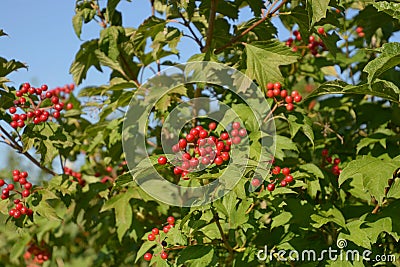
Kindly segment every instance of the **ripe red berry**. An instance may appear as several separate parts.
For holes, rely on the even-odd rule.
[[[302,96],[301,95],[297,95],[295,96],[294,97],[294,101],[298,103],[299,102],[301,102],[302,98]]]
[[[21,172],[20,175],[21,178],[27,178],[28,176],[28,172],[24,171],[25,172]]]
[[[36,91],[35,88],[31,87],[28,89],[28,93],[31,94],[35,94]]]
[[[192,142],[195,140],[195,136],[192,134],[187,134],[186,137],[187,142],[191,143]]]
[[[144,256],[144,260],[147,261],[151,261],[153,255],[150,253],[145,253]]]
[[[281,172],[281,168],[279,166],[275,166],[272,171],[273,174],[277,175]]]
[[[196,158],[192,158],[192,160],[191,158],[189,162],[190,166],[190,167],[194,168],[198,166],[199,164],[199,160]]]
[[[292,111],[294,109],[294,105],[292,103],[288,103],[286,106],[286,108],[288,111]]]
[[[281,186],[284,187],[287,185],[287,181],[286,180],[282,180],[280,183]]]
[[[16,204],[16,208],[17,210],[21,210],[23,206],[24,207],[25,206],[21,203],[17,203],[19,204]]]
[[[320,35],[321,33],[321,35],[325,33],[325,31],[323,27],[319,27],[321,28],[317,28],[319,29],[317,30]]]
[[[321,153],[322,156],[324,157],[328,156],[329,152],[328,149],[323,149]]]
[[[10,107],[9,110],[10,113],[13,114],[16,112],[16,107]]]
[[[167,158],[164,156],[160,156],[158,159],[158,163],[161,165],[165,165],[167,162]]]
[[[200,130],[202,131],[199,131],[199,137],[202,138],[206,138],[208,136],[208,132],[204,130]]]
[[[222,132],[220,138],[223,140],[225,140],[229,139],[229,134],[227,132],[223,132],[223,134]]]
[[[16,220],[17,219],[22,215],[21,212],[22,211],[16,210],[15,211],[13,216]]]
[[[182,159],[185,160],[190,160],[191,159],[191,155],[188,153],[183,153],[182,155]]]
[[[281,92],[280,89],[273,89],[273,91],[272,91],[274,96],[279,96]]]
[[[178,142],[178,144],[180,149],[185,149],[187,145],[187,143],[186,139],[180,139]]]
[[[175,175],[179,175],[184,171],[180,168],[178,167],[175,167],[174,170],[173,169]]]
[[[166,226],[163,227],[163,232],[166,233],[168,233],[170,229],[170,227]]]
[[[214,163],[217,165],[221,165],[223,162],[223,161],[222,157],[218,156],[214,159]]]
[[[15,186],[14,188],[14,184],[8,184],[7,189],[10,191],[14,190]]]
[[[73,108],[73,104],[72,103],[68,103],[66,106],[67,111],[68,110],[71,110]]]
[[[274,191],[275,187],[275,184],[268,184],[267,186],[267,190],[271,192]]]
[[[274,89],[276,89],[280,90],[281,88],[281,84],[279,82],[275,82],[277,83],[274,83]]]
[[[282,98],[286,98],[286,97],[288,94],[287,90],[281,90],[280,95]]]
[[[239,122],[233,122],[232,127],[234,129],[240,129],[241,126]]]
[[[5,182],[3,179],[0,179],[0,187],[4,186]]]
[[[13,217],[15,213],[16,209],[11,209],[9,212],[9,216]]]
[[[335,158],[333,162],[334,162],[335,165],[337,165],[341,162],[340,158]]]
[[[181,168],[184,170],[188,170],[190,167],[190,163],[187,161],[183,161],[185,162],[182,162]]]
[[[293,180],[293,176],[292,175],[288,175],[285,177],[285,180],[287,183],[291,183]]]
[[[47,91],[48,87],[46,84],[43,84],[41,87],[42,92],[43,91]]]
[[[238,136],[236,136],[232,138],[232,143],[235,144],[240,144],[241,140],[242,139]]]
[[[224,149],[225,147],[225,146],[224,142],[220,141],[219,141],[216,145],[217,150],[221,150],[220,151]]]
[[[285,98],[285,102],[288,103],[288,104],[293,102],[293,100],[292,96],[286,96]]]
[[[327,157],[326,160],[328,163],[332,163],[332,158],[331,157]]]
[[[153,228],[152,231],[153,236],[154,235],[158,235],[159,233],[159,229],[157,228]]]
[[[254,180],[253,178],[251,182],[252,186],[257,187],[261,184],[260,180],[256,178],[254,178]]]
[[[168,224],[170,225],[174,225],[175,222],[175,218],[173,216],[169,216],[167,219]]]
[[[225,161],[229,160],[230,156],[228,152],[222,152],[221,154],[221,158]]]
[[[154,241],[155,239],[155,235],[152,233],[148,235],[148,240],[150,241]]]
[[[247,132],[245,128],[241,128],[239,131],[239,136],[244,137],[247,135]]]
[[[167,253],[163,251],[161,254],[161,258],[165,260],[166,259],[168,258],[168,254]]]
[[[286,167],[282,169],[282,174],[286,176],[290,174],[290,169]]]
[[[213,122],[209,123],[208,129],[209,128],[211,130],[215,130],[217,126],[218,125],[214,122]]]
[[[51,99],[51,102],[54,104],[58,104],[59,102],[59,98],[55,96],[54,95]]]
[[[55,119],[58,119],[60,116],[60,112],[58,111],[54,111],[56,112],[52,112],[54,113],[52,114]]]
[[[268,90],[266,94],[268,98],[273,98],[274,97],[274,93],[273,90]]]
[[[204,157],[201,159],[201,163],[204,165],[206,165],[210,164],[210,159],[208,157]]]
[[[2,200],[4,200],[8,198],[9,197],[8,194],[2,194],[1,197]]]
[[[293,98],[298,95],[299,95],[299,92],[295,90],[294,89],[291,93],[291,95]]]
[[[270,83],[267,84],[266,88],[269,90],[273,90],[274,86],[274,84],[270,82]]]
[[[22,191],[21,195],[24,197],[28,197],[30,195],[30,191],[26,189]]]

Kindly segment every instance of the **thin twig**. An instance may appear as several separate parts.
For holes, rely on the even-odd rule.
[[[261,24],[275,13],[285,4],[287,0],[283,0],[276,8],[269,13],[267,13],[265,17],[261,18],[261,19],[254,23],[240,34],[234,37],[227,43],[221,47],[216,49],[215,52],[215,54],[217,54],[221,52],[226,48],[231,46],[231,45],[235,43],[256,27]],[[279,1],[277,0],[271,5],[275,5],[273,4]]]
[[[217,4],[218,0],[211,0],[210,12],[209,16],[208,27],[206,35],[206,44],[204,48],[203,47],[202,52],[206,52],[210,49],[213,37],[215,20],[216,18],[216,12]]]
[[[179,14],[183,21],[184,22],[183,25],[188,28],[188,29],[192,35],[194,37],[192,37],[196,42],[199,46],[200,47],[200,51],[202,51],[204,47],[201,41],[195,33],[191,26],[189,21],[187,20],[186,19],[183,15],[183,14],[179,12]]]
[[[219,217],[218,213],[213,209],[210,210],[212,211],[214,218],[215,222],[222,238],[223,242],[225,246],[229,252],[232,257],[233,254],[233,249],[226,238],[225,234],[219,221],[220,218]]]

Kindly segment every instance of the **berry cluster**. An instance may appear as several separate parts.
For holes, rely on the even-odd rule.
[[[114,182],[116,178],[120,175],[121,175],[127,171],[128,171],[127,162],[126,160],[120,163],[116,169],[115,169],[111,166],[107,166],[104,170],[105,174],[101,179],[101,183]],[[97,172],[93,175],[96,177],[99,177],[103,175],[101,174],[103,173]]]
[[[168,254],[166,253],[164,249],[167,245],[167,243],[165,240],[161,240],[160,231],[158,228],[153,228],[151,232],[148,236],[148,241],[154,241],[158,243],[162,248],[162,250],[160,254],[160,257],[165,260],[168,258]],[[175,218],[173,216],[169,216],[167,219],[167,224],[164,226],[162,231],[166,234],[167,234],[172,227],[174,227],[175,222]],[[154,255],[152,253],[148,252],[144,254],[144,260],[149,261],[151,260]]]
[[[268,98],[272,98],[278,103],[282,106],[284,102],[286,102],[285,106],[288,111],[290,111],[294,110],[294,102],[298,103],[302,101],[302,97],[297,90],[293,90],[290,95],[287,90],[283,89],[282,90],[282,85],[278,82],[274,83],[268,83],[266,86],[267,90],[266,95]]]
[[[218,136],[212,135],[217,126],[216,122],[211,122],[208,127],[209,131],[200,126],[192,128],[185,138],[179,139],[178,144],[172,145],[172,151],[177,155],[173,163],[175,166],[172,172],[176,175],[180,175],[184,180],[190,179],[187,176],[189,172],[200,170],[214,163],[215,165],[219,166],[230,159],[230,152],[232,144],[236,145],[241,143],[242,139],[247,136],[247,132],[245,128],[242,128],[240,122],[232,122],[232,130],[229,132],[223,132]],[[159,165],[164,165],[168,163],[166,156],[160,156],[158,160]]]
[[[8,110],[12,117],[12,121],[10,122],[10,126],[15,129],[24,127],[26,122],[30,121],[36,125],[47,121],[52,118],[58,119],[61,115],[60,112],[65,108],[68,110],[73,108],[72,102],[65,105],[66,104],[59,99],[65,99],[66,95],[70,93],[74,88],[73,84],[62,88],[57,88],[52,90],[48,90],[48,85],[43,85],[38,88],[31,87],[30,83],[24,83],[21,87],[15,94],[17,98],[14,102],[14,106],[10,107]],[[20,113],[17,113],[19,107],[24,112]]]
[[[289,184],[293,182],[294,179],[292,175],[290,174],[291,172],[290,168],[286,167],[282,168],[279,166],[275,166],[271,171],[272,176],[267,186],[267,190],[271,192],[275,190],[276,186],[276,185],[280,185],[281,187],[285,187]],[[262,182],[261,179],[257,178],[253,178],[251,182],[252,186],[256,187],[260,186],[261,182]]]
[[[356,31],[356,32],[358,36],[358,37],[362,38],[366,35],[365,34],[363,30],[363,27],[359,26],[358,26],[355,31]]]
[[[43,243],[42,246],[38,246],[38,245],[34,243],[30,243],[28,248],[26,252],[24,254],[24,258],[27,264],[30,264],[27,266],[38,266],[35,264],[43,264],[44,262],[49,260],[51,255],[50,254],[47,248],[46,249]]]
[[[75,178],[79,185],[84,186],[85,184],[85,180],[82,179],[82,174],[80,172],[76,172],[71,169],[67,167],[64,167],[64,174],[71,176]],[[75,181],[74,179],[73,181]]]
[[[330,155],[329,157],[329,153],[328,149],[323,149],[321,153],[322,156],[324,161],[325,161],[329,164],[332,164],[331,170],[334,175],[339,176],[342,171],[342,169],[340,169],[339,165],[341,161],[340,158],[331,159],[333,158]]]
[[[6,183],[4,179],[0,179],[0,188],[4,187],[1,192],[1,199],[4,200],[8,199],[13,200],[14,208],[9,210],[9,215],[17,219],[21,217],[22,215],[26,215],[31,216],[33,213],[33,211],[27,207],[26,203],[19,198],[13,198],[14,195],[20,194],[24,201],[31,193],[32,184],[27,181],[28,173],[24,171],[23,173],[18,170],[14,170],[12,173],[14,182],[19,184],[20,190],[17,189],[15,184],[11,183]],[[14,192],[18,194],[16,194],[10,195],[10,192]]]
[[[319,37],[317,40],[317,37],[313,35],[309,35],[308,43],[305,43],[302,39],[300,32],[294,29],[293,34],[294,38],[290,37],[286,42],[286,46],[291,47],[292,47],[292,51],[297,52],[299,48],[307,48],[310,52],[311,54],[315,56],[316,55],[320,52],[326,50],[325,44],[323,42]],[[323,27],[321,27],[317,30],[320,35],[325,35],[325,31]]]

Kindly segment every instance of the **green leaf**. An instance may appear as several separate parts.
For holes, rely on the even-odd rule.
[[[311,24],[313,25],[317,22],[326,17],[327,9],[328,9],[330,0],[309,0],[312,8],[312,20]]]
[[[144,242],[143,245],[142,245],[137,253],[135,261],[135,263],[140,259],[141,259],[143,255],[147,252],[154,246],[156,246],[156,244],[157,243],[153,242],[147,241],[149,242]]]
[[[364,157],[350,162],[343,170],[339,177],[339,185],[343,184],[347,179],[354,178],[355,175],[362,175],[363,183],[364,188],[369,192],[371,196],[375,197],[377,201],[381,204],[385,195],[385,189],[388,185],[388,181],[392,176],[394,171],[400,164],[400,160],[391,160],[375,158],[370,156],[364,156]]]
[[[339,234],[338,239],[342,239],[351,241],[355,243],[356,245],[369,249],[371,249],[371,243],[369,239],[367,234],[361,227],[364,222],[364,221],[359,220],[355,220],[350,222],[346,224],[346,227],[349,233],[349,234],[341,232]]]
[[[391,16],[392,17],[397,19],[400,20],[400,3],[397,3],[385,1],[378,1],[380,2],[375,2],[371,4],[379,11],[384,12]]]
[[[297,57],[288,47],[277,41],[269,41],[267,42],[257,42],[250,44],[245,44],[246,50],[245,48],[247,59],[247,67],[246,74],[252,79],[256,79],[260,87],[264,88],[265,85],[269,82],[283,82],[284,79],[278,66],[291,64],[297,62]]]
[[[104,53],[97,49],[94,52],[98,60],[101,64],[106,66],[120,73],[128,80],[129,80],[123,69],[119,63],[119,62],[109,57]]]
[[[400,199],[400,178],[395,178],[388,192],[387,197],[387,198],[391,198]]]
[[[290,220],[293,216],[290,212],[287,212],[285,211],[272,218],[271,229],[284,225],[286,225]]]
[[[216,258],[214,254],[214,250],[211,246],[207,246],[195,245],[194,246],[190,246],[181,251],[177,260],[177,264],[179,265],[184,264],[185,266],[192,267],[216,266]]]
[[[330,81],[323,84],[311,93],[307,98],[311,98],[324,95],[335,94],[360,94],[376,96],[400,103],[400,90],[397,86],[392,83],[388,81],[378,79],[370,86],[367,84],[363,84],[355,86],[354,85],[350,85],[340,80]]]
[[[82,26],[83,22],[83,18],[82,13],[83,12],[79,11],[73,16],[72,22],[74,31],[78,38],[80,38],[81,34]]]
[[[319,167],[312,163],[308,163],[299,166],[300,169],[305,171],[315,176],[315,178],[324,178],[324,174],[323,173]]]
[[[22,68],[26,68],[27,70],[27,66],[23,63],[18,61],[12,60],[9,61],[4,58],[0,57],[0,77],[4,77],[14,71]]]
[[[90,67],[95,66],[97,70],[102,71],[100,66],[99,61],[95,53],[95,52],[98,47],[98,40],[93,40],[85,42],[81,45],[80,49],[76,55],[74,61],[71,65],[69,72],[73,75],[74,82],[78,85],[85,79],[88,71]]]
[[[380,76],[386,71],[396,66],[400,65],[400,43],[396,42],[388,43],[384,44],[380,50],[383,53],[379,57],[369,62],[365,67],[363,71],[368,73],[368,83],[373,82],[376,78]]]

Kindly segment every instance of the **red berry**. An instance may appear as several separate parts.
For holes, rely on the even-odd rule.
[[[210,130],[215,130],[217,126],[218,125],[214,122],[209,123],[209,126],[208,126]]]
[[[23,206],[24,207],[25,206],[21,203],[17,203],[19,204],[16,204],[16,208],[17,210],[21,210]]]
[[[1,197],[2,200],[4,200],[8,198],[8,194],[4,195],[6,194],[2,194]]]
[[[22,215],[20,211],[19,210],[15,210],[13,217],[16,219],[17,219]]]
[[[241,140],[242,139],[238,136],[236,136],[232,138],[232,143],[238,145],[236,144],[240,144]]]
[[[173,145],[172,147],[172,151],[175,153],[179,152],[180,150],[179,145],[175,144],[177,145]]]
[[[187,143],[186,139],[180,139],[178,143],[180,149],[185,149],[187,145]]]
[[[279,166],[275,166],[272,171],[273,174],[277,175],[281,172],[281,168]]]
[[[252,186],[257,187],[261,184],[260,180],[256,178],[254,178],[254,180],[253,178],[251,182]]]
[[[198,166],[199,164],[199,160],[196,158],[192,158],[192,160],[191,158],[189,162],[190,166],[190,167],[194,168]]]
[[[282,174],[286,176],[290,174],[290,169],[286,167],[282,169]]]
[[[191,143],[192,142],[195,140],[195,136],[192,134],[187,134],[186,137],[187,142]]]
[[[291,183],[293,180],[293,176],[292,175],[288,175],[285,177],[285,180],[287,183]]]
[[[35,112],[29,111],[27,113],[27,117],[29,118],[33,118],[35,114],[33,113]]]
[[[24,83],[22,86],[22,88],[27,89],[31,87],[32,86],[28,83]]]
[[[286,96],[285,98],[285,102],[288,103],[288,104],[293,102],[293,98],[290,96]]]
[[[334,160],[334,164],[337,165],[341,162],[340,158],[335,158]]]
[[[332,158],[331,157],[327,157],[326,160],[328,163],[332,163]]]
[[[27,178],[28,176],[28,172],[24,171],[25,172],[21,172],[20,175],[21,178]]]
[[[144,260],[147,261],[151,261],[153,255],[150,253],[145,253],[144,256]]]
[[[53,96],[52,92],[48,91],[50,92],[46,92],[45,97],[47,98],[51,98]]]
[[[223,134],[222,132],[220,138],[223,140],[225,140],[229,139],[229,134],[227,132],[223,132]]]
[[[273,92],[274,97],[275,96],[279,96],[281,92],[280,89],[274,89]]]
[[[328,149],[323,149],[321,153],[322,156],[324,157],[328,156],[329,152]]]
[[[294,37],[295,36],[296,36],[300,34],[299,31],[295,30],[293,32]]]
[[[190,160],[191,159],[191,155],[188,153],[183,153],[182,155],[182,159],[185,160]]]
[[[292,103],[288,103],[286,106],[286,108],[288,111],[292,111],[294,109],[294,105]]]
[[[153,236],[154,235],[158,235],[159,233],[159,229],[157,228],[153,228],[152,231]]]
[[[282,180],[280,183],[281,186],[284,187],[287,185],[287,181],[286,180]]]
[[[199,137],[202,138],[206,138],[208,136],[208,132],[204,130],[201,130],[199,133]]]
[[[20,199],[16,199],[12,202],[14,202],[14,204],[16,204],[20,203]]]
[[[291,93],[291,95],[293,98],[298,95],[299,95],[299,92],[295,90],[294,89]]]
[[[271,192],[274,191],[275,187],[275,184],[268,184],[267,186],[267,190]]]
[[[309,37],[309,42],[311,43],[315,42],[315,36],[311,35]]]
[[[274,97],[274,93],[273,90],[268,90],[266,94],[268,98],[273,98]]]
[[[359,33],[363,32],[363,28],[359,26],[359,27],[356,28],[356,32]]]
[[[4,186],[5,182],[3,179],[0,179],[0,187]]]
[[[275,82],[277,83],[274,83],[274,89],[276,89],[280,90],[281,88],[281,84],[279,82]]]
[[[188,170],[190,167],[190,163],[187,161],[183,161],[185,162],[182,162],[181,168],[184,170]]]
[[[183,171],[181,168],[177,167],[175,167],[174,170],[173,169],[175,175],[178,175],[182,173]]]
[[[28,197],[30,195],[30,191],[26,189],[22,191],[21,195],[24,197]]]
[[[163,251],[161,254],[161,258],[165,260],[166,259],[168,258],[168,254],[167,253]]]
[[[36,91],[35,88],[31,87],[28,89],[28,93],[31,94],[35,94]]]
[[[201,159],[201,163],[204,165],[206,165],[210,164],[210,159],[208,157],[204,157]]]
[[[244,137],[247,135],[247,132],[245,128],[241,128],[239,131],[239,136]]]
[[[321,35],[325,33],[325,31],[323,27],[319,27],[321,28],[317,28],[319,29],[317,30],[320,35],[321,33]]]
[[[158,159],[158,163],[161,165],[165,165],[167,162],[167,158],[164,156],[160,156]]]
[[[221,165],[223,162],[223,161],[222,157],[218,156],[214,159],[214,163],[217,165]]]
[[[11,209],[9,212],[9,216],[13,217],[15,213],[16,209]]]
[[[241,126],[239,122],[235,122],[232,124],[232,128],[235,129],[240,129]]]
[[[170,225],[174,225],[175,222],[175,218],[173,216],[169,216],[167,219],[168,224]]]
[[[216,144],[216,146],[217,150],[221,150],[220,151],[224,149],[225,145],[224,142],[220,141]]]
[[[19,128],[23,128],[25,125],[24,121],[20,120],[18,122],[17,120],[17,125]]]
[[[299,102],[301,102],[302,98],[302,96],[301,95],[297,95],[294,97],[294,101],[298,103]]]
[[[58,119],[60,116],[60,112],[58,111],[54,111],[56,112],[52,112],[54,113],[52,114],[55,119]]]
[[[281,90],[280,95],[282,98],[286,98],[286,97],[288,94],[287,90]]]
[[[71,110],[73,108],[73,104],[72,103],[68,103],[66,107],[67,110]]]
[[[48,87],[46,84],[43,84],[41,87],[42,92],[43,91],[47,91]]]
[[[12,119],[14,121],[18,121],[20,116],[18,115],[20,114],[13,114]]]
[[[59,102],[59,98],[55,96],[54,95],[51,99],[51,102],[54,104],[58,104]]]
[[[8,184],[7,189],[10,191],[14,190],[15,186],[14,188],[14,184]]]
[[[154,241],[155,239],[155,235],[151,233],[151,234],[148,235],[148,240],[150,241]]]
[[[166,226],[163,227],[163,232],[166,233],[168,233],[170,229],[170,227]]]
[[[191,134],[196,137],[199,135],[199,130],[195,128],[194,128],[190,130],[190,134]]]
[[[9,110],[10,113],[13,114],[16,112],[16,107],[10,107]]]
[[[274,86],[274,84],[270,82],[270,83],[267,84],[266,88],[269,90],[273,90]]]
[[[221,154],[221,158],[225,161],[229,160],[230,157],[228,152],[222,152]]]

